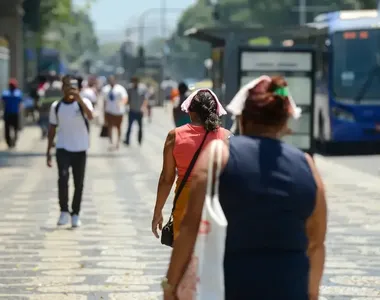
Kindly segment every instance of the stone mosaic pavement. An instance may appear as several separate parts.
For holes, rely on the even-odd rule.
[[[39,139],[39,131],[35,128],[28,128],[23,132],[24,140],[14,152],[0,151],[0,207],[2,214],[0,221],[0,299],[29,300],[97,300],[103,299],[118,300],[161,300],[159,283],[167,267],[169,251],[154,239],[150,231],[151,212],[154,204],[156,184],[161,164],[162,143],[170,126],[169,115],[157,108],[153,124],[146,124],[145,144],[140,148],[136,144],[117,153],[107,153],[107,142],[97,138],[98,128],[93,127],[92,147],[89,159],[86,185],[83,204],[83,227],[74,231],[69,228],[58,229],[55,225],[58,216],[56,196],[56,169],[50,170],[45,167],[44,161],[45,143]],[[318,156],[317,162],[327,185],[330,214],[328,241],[328,254],[321,299],[348,300],[380,300],[380,186],[376,177],[355,171]]]

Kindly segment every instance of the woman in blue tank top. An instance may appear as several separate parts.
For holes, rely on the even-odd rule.
[[[240,119],[241,135],[230,139],[223,152],[223,169],[220,179],[220,201],[228,222],[224,265],[225,289],[225,300],[317,300],[324,265],[325,255],[326,216],[327,212],[324,187],[320,176],[310,156],[279,139],[287,130],[288,119],[296,113],[287,89],[286,81],[280,77],[263,77],[247,90]],[[210,144],[201,155],[195,169],[187,212],[182,224],[180,234],[175,243],[169,268],[164,285],[164,300],[175,299],[175,290],[185,270],[195,243],[205,197],[209,151]]]

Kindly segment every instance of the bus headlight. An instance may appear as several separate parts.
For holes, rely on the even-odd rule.
[[[340,108],[336,107],[335,106],[332,110],[332,113],[335,118],[342,121],[353,122],[355,121],[355,118],[353,114],[352,113]]]

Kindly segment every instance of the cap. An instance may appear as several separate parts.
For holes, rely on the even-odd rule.
[[[9,85],[12,85],[16,87],[18,86],[18,82],[17,79],[13,78],[12,77],[9,81]]]

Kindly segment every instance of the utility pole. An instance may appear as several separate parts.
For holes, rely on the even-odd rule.
[[[299,0],[299,23],[301,26],[306,24],[307,20],[307,7],[306,0]]]
[[[166,74],[167,60],[166,51],[165,53],[166,41],[166,15],[167,13],[166,0],[161,0],[161,34],[163,42],[162,49],[163,60],[162,63],[162,79],[164,79]]]
[[[167,11],[166,0],[161,0],[161,33],[163,38],[167,37],[166,36],[166,25]]]

